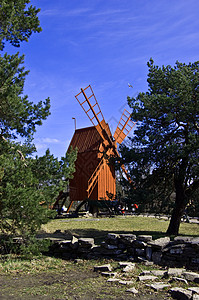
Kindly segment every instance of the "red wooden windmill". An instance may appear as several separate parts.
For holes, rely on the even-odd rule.
[[[97,100],[90,85],[84,89],[81,89],[81,92],[75,96],[77,100],[89,118],[93,126],[76,130],[73,136],[69,147],[78,148],[78,153],[76,163],[76,170],[73,178],[70,182],[69,187],[70,204],[68,210],[68,212],[74,200],[75,201],[83,201],[87,199],[92,200],[110,200],[110,195],[116,196],[116,183],[115,170],[114,166],[109,164],[107,157],[114,156],[119,156],[117,149],[117,143],[121,144],[135,124],[135,123],[131,121],[130,114],[125,108],[123,113],[113,136],[112,135],[109,126],[105,121]],[[126,175],[127,178],[130,182],[131,180],[124,166],[122,165],[122,169]]]

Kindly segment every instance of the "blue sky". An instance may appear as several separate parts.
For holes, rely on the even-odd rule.
[[[43,31],[39,34],[33,34],[28,43],[23,43],[19,49],[12,49],[13,52],[19,51],[25,54],[25,65],[30,71],[25,84],[24,94],[28,95],[30,101],[36,102],[51,97],[51,116],[37,130],[34,142],[38,150],[38,155],[43,155],[48,147],[56,157],[64,156],[74,132],[75,126],[73,118],[76,118],[77,128],[87,127],[91,125],[89,120],[74,97],[81,89],[91,84],[102,111],[113,132],[124,108],[128,108],[126,100],[128,96],[136,96],[137,92],[147,91],[147,61],[152,57],[156,65],[174,65],[176,61],[188,63],[199,60],[199,0],[80,0],[32,0],[31,4],[41,9],[39,17]],[[128,83],[132,84],[133,88],[128,88]]]

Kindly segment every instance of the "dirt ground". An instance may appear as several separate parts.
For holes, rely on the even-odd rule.
[[[80,271],[76,267],[73,271],[56,273],[42,273],[31,275],[33,274],[1,275],[0,278],[0,299],[3,300],[34,300],[38,300],[42,299],[53,300],[79,299],[88,300],[108,299],[127,300],[133,299],[140,300],[170,299],[167,293],[163,292],[159,293],[149,291],[141,292],[138,297],[126,292],[127,287],[122,287],[116,283],[107,283],[108,280],[92,270],[84,272]]]

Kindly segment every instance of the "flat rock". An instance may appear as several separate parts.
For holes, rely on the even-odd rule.
[[[175,287],[169,290],[169,291],[172,297],[176,299],[183,300],[187,300],[192,299],[192,291],[187,290],[182,288]]]
[[[164,270],[151,270],[151,273],[155,276],[164,276],[166,273],[166,271]]]
[[[80,247],[90,247],[94,246],[94,239],[92,238],[79,238],[78,241]]]
[[[134,265],[135,267],[135,264],[131,262],[126,261],[122,261],[118,263],[120,268],[123,268],[127,266],[131,266]]]
[[[199,247],[199,237],[195,237],[197,238],[193,238],[191,241],[191,245],[195,247]]]
[[[123,243],[129,245],[130,244],[136,239],[136,235],[132,234],[120,234],[120,238]]]
[[[187,289],[191,291],[194,293],[195,293],[199,294],[199,287],[191,287]]]
[[[138,294],[138,290],[133,287],[125,291],[127,292],[135,294]]]
[[[141,241],[146,242],[152,241],[152,236],[150,235],[138,235],[137,238],[137,240]]]
[[[153,241],[148,242],[148,246],[149,245],[154,248],[161,249],[167,245],[169,244],[170,240],[170,238],[168,237],[162,237],[164,238],[160,238]]]
[[[142,271],[139,275],[140,276],[151,275],[151,271],[147,270]]]
[[[193,241],[193,237],[179,236],[178,236],[174,238],[174,243],[180,243],[178,244],[185,243],[189,243],[192,239]]]
[[[105,249],[112,250],[117,250],[118,249],[117,245],[107,244],[109,243],[103,242],[102,241],[101,246],[105,248]]]
[[[129,281],[125,280],[121,280],[120,279],[119,284],[125,285],[129,285],[134,284],[134,281],[130,281],[129,279]]]
[[[181,276],[183,272],[187,271],[186,270],[182,268],[169,268],[166,273],[168,276]]]
[[[110,278],[106,281],[109,282],[119,282],[120,280],[121,279],[114,278]]]
[[[122,273],[123,272],[127,273],[133,271],[135,268],[135,264],[131,264],[133,265],[128,265],[122,269]]]
[[[113,277],[117,275],[117,272],[103,272],[100,274],[106,277]]]
[[[158,279],[158,277],[157,276],[149,275],[145,275],[141,276],[138,276],[138,281],[144,281],[151,280],[152,281]]]
[[[112,268],[110,264],[103,264],[105,265],[94,266],[94,271],[105,272],[111,272],[112,270]]]
[[[151,284],[147,284],[147,286],[149,286],[155,290],[156,291],[162,290],[163,289],[167,287],[171,287],[170,286],[169,284],[166,284],[162,282],[156,282],[158,283],[154,283],[150,285]]]
[[[194,283],[199,283],[199,274],[194,272],[186,272],[188,271],[182,273],[182,274],[185,278],[186,280],[196,282]]]
[[[179,282],[181,282],[187,285],[188,285],[188,281],[186,279],[178,277],[173,277],[168,281],[171,282],[176,282],[174,281]]]
[[[147,245],[144,241],[138,240],[137,239],[132,242],[132,246],[135,248],[142,249],[146,247]]]

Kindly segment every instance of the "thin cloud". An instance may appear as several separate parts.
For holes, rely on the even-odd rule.
[[[80,16],[86,14],[92,10],[89,8],[80,8],[82,9],[78,9],[68,10],[69,11],[59,9],[45,10],[40,12],[40,16],[51,16],[68,17],[73,17]]]

